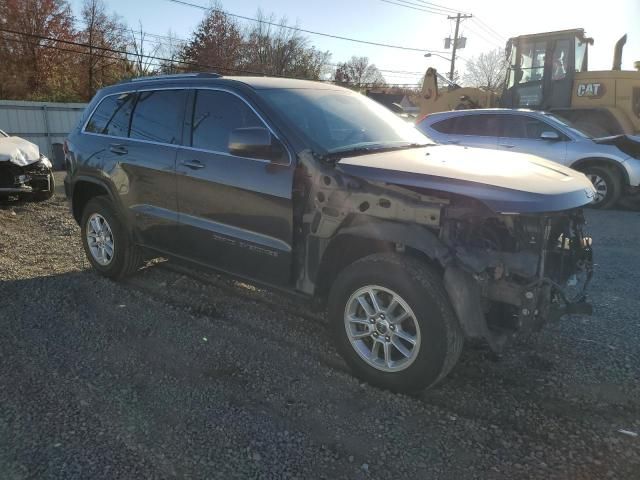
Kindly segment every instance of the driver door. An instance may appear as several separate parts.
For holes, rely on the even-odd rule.
[[[259,159],[238,157],[229,153],[228,147],[229,135],[233,129],[247,127],[268,127],[246,100],[235,94],[224,90],[198,89],[191,92],[187,117],[185,147],[178,150],[177,162],[179,227],[180,231],[179,255],[217,269],[274,284],[287,285],[291,280],[292,224],[292,187],[294,166],[292,162],[281,164]]]

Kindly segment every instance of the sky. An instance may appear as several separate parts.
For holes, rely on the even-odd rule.
[[[626,32],[628,37],[623,56],[623,69],[633,69],[633,62],[640,59],[640,0],[609,0],[605,2],[578,0],[536,0],[525,2],[494,0],[432,0],[434,4],[472,14],[475,18],[461,22],[460,33],[467,38],[466,48],[459,50],[457,70],[463,74],[465,60],[492,49],[504,47],[506,38],[523,34],[582,27],[596,41],[589,51],[589,70],[610,69],[615,42]],[[433,51],[449,58],[451,52],[444,49],[444,37],[453,36],[454,22],[441,15],[378,0],[225,0],[220,3],[225,11],[253,18],[259,8],[266,14],[272,13],[277,17],[286,17],[290,23],[305,29],[364,40]],[[414,73],[382,72],[389,83],[415,83],[428,67],[433,66],[445,75],[449,69],[449,61],[435,56],[424,58],[424,53],[367,45],[312,35],[308,35],[311,44],[320,50],[332,52],[331,63],[348,60],[352,56],[365,56],[380,69]],[[203,10],[173,3],[168,0],[105,0],[109,9],[119,14],[128,25],[137,26],[140,20],[145,31],[164,35],[170,30],[179,37],[187,38],[202,19]],[[396,3],[426,4],[425,0],[389,0]],[[71,0],[76,15],[83,0]],[[192,3],[208,6],[209,0],[187,0]]]

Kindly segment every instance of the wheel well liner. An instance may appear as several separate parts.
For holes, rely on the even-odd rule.
[[[316,287],[316,293],[322,296],[326,295],[333,281],[342,269],[359,259],[371,254],[381,252],[393,252],[404,249],[407,254],[420,257],[433,264],[441,266],[447,263],[450,256],[449,249],[440,241],[436,235],[425,228],[414,224],[405,225],[389,221],[377,220],[371,220],[364,223],[343,228],[333,237],[323,253],[322,258],[315,281]]]

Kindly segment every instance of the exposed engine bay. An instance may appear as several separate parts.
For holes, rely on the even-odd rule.
[[[445,268],[445,285],[463,327],[471,337],[481,337],[487,340],[494,350],[500,350],[510,336],[539,329],[547,320],[568,313],[591,314],[591,307],[586,301],[586,290],[593,274],[591,239],[583,232],[584,220],[581,209],[568,212],[535,216],[505,215],[483,218],[457,218],[446,215],[440,235],[441,240],[455,252],[455,261]]]

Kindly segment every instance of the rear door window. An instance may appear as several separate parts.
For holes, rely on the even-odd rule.
[[[111,95],[104,98],[94,112],[86,126],[85,131],[87,132],[107,135],[117,137],[127,137],[128,133],[130,120],[135,98],[135,94],[131,93],[125,93],[118,95]]]
[[[236,96],[227,92],[211,90],[196,90],[193,112],[191,135],[191,147],[217,152],[228,153],[228,142],[231,131],[237,128],[252,127],[261,127],[265,126],[249,106],[242,100]]]
[[[181,142],[186,94],[186,90],[158,90],[140,92],[135,107],[131,123],[130,138],[169,144],[180,144]]]
[[[471,136],[496,137],[500,135],[500,130],[499,119],[497,115],[483,114],[479,114],[477,115],[466,115],[457,118],[456,127],[455,129],[458,134]]]

